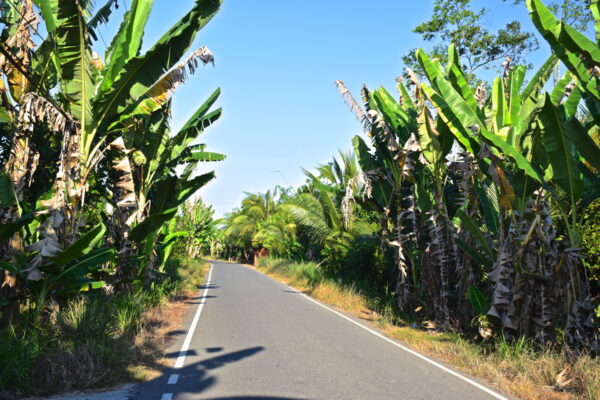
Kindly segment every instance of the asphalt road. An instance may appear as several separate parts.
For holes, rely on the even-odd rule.
[[[233,399],[413,399],[475,400],[505,398],[476,383],[474,379],[465,377],[410,353],[391,340],[386,340],[353,319],[337,314],[305,297],[294,290],[252,269],[240,265],[215,262],[208,284],[202,288],[195,303],[199,303],[189,314],[184,325],[188,331],[175,332],[175,342],[170,351],[174,367],[165,370],[163,376],[140,386],[131,398],[144,400]],[[186,347],[186,337],[189,345],[188,351],[181,351],[182,346]],[[191,324],[195,331],[189,334]]]

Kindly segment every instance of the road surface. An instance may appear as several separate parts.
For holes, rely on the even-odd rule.
[[[185,330],[173,333],[176,339],[168,355],[173,361],[173,368],[166,369],[161,377],[140,386],[130,398],[145,400],[233,399],[415,399],[474,400],[506,398],[487,388],[474,380],[411,353],[393,341],[381,337],[361,323],[318,304],[292,289],[250,268],[235,264],[214,262],[207,284],[201,290],[184,324]]]

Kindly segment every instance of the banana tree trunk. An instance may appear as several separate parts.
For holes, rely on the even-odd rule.
[[[4,224],[16,222],[21,216],[21,211],[19,205],[23,199],[23,191],[31,184],[33,176],[38,166],[39,154],[31,145],[31,136],[33,132],[33,123],[29,122],[28,109],[21,107],[17,126],[12,139],[9,158],[4,167],[4,171],[8,176],[14,192],[17,204],[0,209],[0,222]],[[19,303],[13,300],[19,293],[19,277],[10,271],[0,269],[0,302],[10,302],[5,306],[0,308],[2,319],[0,323],[0,329],[5,329],[10,323],[16,323],[19,315]],[[20,232],[16,232],[10,239],[0,245],[0,260],[9,261],[17,254],[21,253],[25,246]]]

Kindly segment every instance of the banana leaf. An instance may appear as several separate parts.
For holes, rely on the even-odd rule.
[[[63,96],[67,101],[67,109],[81,124],[84,128],[93,123],[91,102],[95,89],[94,79],[92,74],[93,68],[91,61],[91,52],[87,35],[88,31],[86,15],[87,11],[82,5],[75,1],[58,1],[51,8],[56,7],[56,28],[51,32],[55,40],[54,47],[59,64],[58,74]],[[83,135],[82,140],[82,147],[86,147],[86,141],[92,139]],[[45,8],[42,8],[42,15],[46,18]]]
[[[27,213],[19,218],[16,222],[6,223],[0,225],[0,242],[5,241],[9,239],[16,233],[23,228],[35,220],[36,217],[34,213]]]
[[[106,228],[104,224],[100,224],[87,233],[83,235],[67,248],[62,251],[52,259],[53,263],[57,266],[62,266],[91,252],[100,242],[103,238]]]
[[[558,57],[553,53],[531,79],[525,89],[521,92],[522,106],[521,105],[520,119],[524,121],[530,117],[538,105],[542,93],[545,86],[552,75],[556,66],[559,62]],[[522,122],[522,133],[528,126],[526,123]],[[518,138],[515,143],[519,143]]]
[[[366,173],[375,174],[381,167],[377,162],[374,155],[370,154],[368,147],[362,138],[355,136],[352,141],[357,157],[357,159],[362,170]],[[372,195],[378,205],[382,210],[390,205],[392,194],[390,184],[382,179],[371,179]]]
[[[118,0],[108,0],[105,4],[97,10],[95,14],[88,22],[88,27],[90,35],[95,39],[93,40],[98,40],[95,30],[102,24],[108,23],[110,16],[114,9],[118,9]]]
[[[544,106],[538,116],[541,129],[542,129],[542,139],[551,167],[551,177],[561,188],[567,192],[573,203],[582,197],[583,190],[583,181],[581,175],[576,167],[577,161],[577,156],[574,147],[570,138],[567,134],[561,120],[558,109],[553,105],[550,96],[546,96]]]
[[[95,271],[104,264],[114,259],[117,253],[116,253],[115,249],[103,248],[98,248],[79,258],[76,264],[69,267],[69,275],[76,278],[84,276],[91,272]]]
[[[600,4],[598,0],[590,0],[590,10],[592,14],[594,20],[595,36],[597,42],[600,46]]]
[[[465,213],[462,209],[458,209],[456,214],[459,218],[461,222],[461,226],[467,230],[472,238],[474,239],[478,247],[483,250],[490,260],[494,260],[497,256],[497,252],[493,250],[488,241],[479,227],[476,221],[475,221]]]
[[[190,11],[167,32],[163,35],[149,51],[142,56],[133,57],[124,65],[114,82],[110,82],[110,87],[106,90],[99,93],[95,101],[96,114],[100,122],[123,111],[146,93],[149,88],[183,57],[192,44],[198,32],[209,22],[219,9],[222,0],[198,0]]]
[[[469,302],[471,306],[477,315],[486,315],[486,314],[490,307],[489,302],[486,298],[484,294],[475,286],[471,285],[468,289],[468,296]]]
[[[6,208],[14,206],[18,206],[19,203],[17,197],[13,184],[8,173],[0,173],[0,208]]]
[[[597,170],[600,170],[600,149],[590,135],[576,117],[571,117],[564,125],[566,134],[586,161]],[[591,129],[597,129],[595,127]]]
[[[170,220],[176,215],[178,207],[174,207],[164,211],[160,213],[153,214],[149,216],[143,221],[134,227],[129,234],[129,238],[134,241],[138,242],[142,242],[145,238],[154,233],[158,232],[163,226],[166,223]]]
[[[454,44],[450,44],[448,51],[448,61],[447,70],[448,78],[457,92],[459,92],[463,98],[471,108],[477,110],[480,118],[485,118],[483,110],[479,109],[479,106],[472,89],[467,79],[462,70],[462,67],[458,53]]]

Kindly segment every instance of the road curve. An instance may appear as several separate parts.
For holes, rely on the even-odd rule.
[[[505,398],[488,389],[476,386],[424,360],[325,308],[321,307],[294,290],[252,269],[236,264],[215,262],[208,285],[202,288],[195,303],[199,303],[185,319],[186,331],[174,332],[176,339],[168,355],[173,361],[174,367],[165,370],[162,376],[139,387],[130,398],[143,400],[234,399],[412,399],[476,400]],[[189,348],[183,354],[180,349],[188,337]],[[191,334],[187,331],[191,325],[196,329]]]

